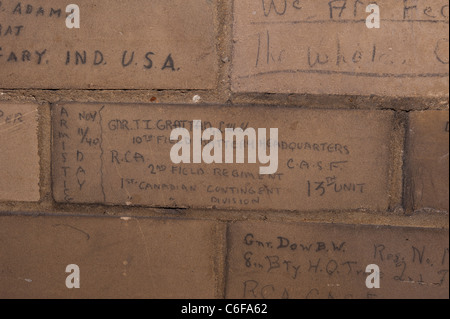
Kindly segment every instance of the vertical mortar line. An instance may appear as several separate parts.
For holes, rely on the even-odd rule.
[[[216,35],[215,33],[217,54],[218,72],[216,94],[213,95],[218,99],[217,103],[222,101],[225,104],[232,104],[231,79],[231,67],[233,59],[232,41],[233,39],[233,8],[234,4],[233,0],[217,0],[215,9],[216,17]],[[227,288],[228,266],[229,242],[229,221],[221,221],[214,217],[214,221],[220,224],[216,227],[220,232],[219,241],[216,245],[219,256],[215,256],[216,266],[216,290],[217,298],[222,299],[226,299]],[[229,59],[224,62],[225,58]]]
[[[411,176],[410,172],[409,159],[409,147],[408,147],[410,140],[409,134],[410,126],[410,121],[409,116],[410,115],[406,114],[405,127],[405,131],[403,143],[403,147],[404,151],[402,161],[403,159],[402,174],[402,205],[405,210],[405,214],[408,215],[412,214],[414,210],[414,200],[413,193],[414,185],[412,185],[413,181],[410,177]]]
[[[226,238],[227,226],[225,222],[214,220],[214,230],[213,234],[214,242],[214,268],[215,290],[215,298],[220,299],[224,299],[225,294],[225,282],[224,280],[226,271],[225,267],[226,249]]]
[[[42,104],[38,104],[37,108],[38,126],[37,136],[38,138],[39,171],[39,182],[40,204],[44,204],[46,206],[51,206],[53,202],[52,189],[52,178],[51,174],[52,170],[52,151],[52,121],[51,112],[52,104],[46,101]]]
[[[233,0],[217,0],[217,8],[218,28],[216,36],[218,40],[218,52],[219,74],[218,95],[222,101],[222,96],[223,96],[225,104],[231,100],[231,68],[233,51],[232,50],[233,28]],[[224,58],[228,58],[228,61],[224,62]]]
[[[99,111],[99,117],[100,137],[100,152],[101,150],[100,157],[100,175],[101,181],[100,181],[103,198],[103,203],[107,204],[106,203],[106,195],[104,190],[103,171],[103,157],[104,153],[103,146],[103,138],[102,113],[101,113],[105,106],[103,104]]]
[[[391,133],[390,144],[391,152],[390,157],[389,182],[390,186],[389,193],[389,211],[395,211],[404,209],[402,200],[403,196],[403,169],[405,140],[406,128],[405,130],[406,115],[404,111],[395,111],[393,125]]]
[[[217,69],[216,80],[216,84],[215,93],[212,95],[219,98],[222,92],[221,85],[222,80],[223,76],[223,67],[221,63],[221,52],[222,44],[220,40],[221,37],[219,36],[222,32],[223,28],[221,22],[221,13],[220,0],[215,0],[217,1],[213,2],[214,8],[214,42],[216,57]]]
[[[231,226],[230,221],[228,221],[224,224],[226,225],[225,234],[225,238],[224,243],[225,241],[224,254],[224,265],[223,270],[224,268],[223,279],[223,299],[227,299],[228,280],[230,271],[229,268],[230,267],[229,262],[230,257],[231,241]]]
[[[235,44],[233,43],[234,39],[235,27],[235,23],[234,25],[235,19],[234,15],[235,13],[235,0],[231,0],[231,17],[232,17],[229,23],[230,23],[230,51],[231,51],[230,55],[231,59],[229,69],[229,84],[230,82],[229,88],[231,104],[234,104],[234,93],[232,89],[233,83],[233,78],[232,80],[233,72],[233,67],[235,52],[234,48]]]

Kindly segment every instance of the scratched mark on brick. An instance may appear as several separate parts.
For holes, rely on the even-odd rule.
[[[323,94],[348,94],[400,96],[448,96],[448,56],[449,52],[448,17],[448,1],[443,0],[395,1],[383,0],[377,1],[381,11],[381,29],[366,29],[366,6],[373,2],[367,0],[303,1],[271,0],[251,1],[235,1],[234,10],[234,55],[232,76],[234,92],[302,93]]]
[[[389,137],[393,122],[392,111],[337,111],[263,108],[259,111],[248,107],[191,106],[187,108],[175,105],[77,104],[60,104],[52,108],[53,126],[53,190],[55,199],[59,202],[82,203],[98,203],[178,208],[196,207],[201,208],[299,210],[344,209],[363,209],[386,210],[388,206]],[[202,128],[215,127],[224,132],[226,128],[266,128],[275,127],[279,129],[278,141],[270,147],[279,154],[277,173],[269,175],[259,175],[260,164],[174,164],[170,157],[171,148],[176,142],[170,140],[171,131],[177,127],[184,127],[191,132],[194,119],[202,119]],[[237,147],[255,147],[248,143]]]
[[[214,27],[215,1],[192,0],[188,2],[180,0],[154,1],[135,0],[127,3],[118,0],[104,1],[81,0],[76,3],[80,6],[81,29],[66,29],[66,21],[65,4],[55,0],[38,0],[30,4],[19,1],[3,2],[0,11],[0,88],[99,89],[211,89],[215,87],[217,69]]]
[[[448,230],[398,228],[350,225],[315,225],[301,224],[291,225],[275,223],[247,222],[240,222],[232,225],[230,233],[231,237],[227,297],[235,299],[248,298],[332,299],[391,298],[448,298],[449,279],[448,275],[449,265]],[[365,284],[366,276],[365,269],[368,264],[377,264],[380,268],[381,274],[380,289],[368,289]]]

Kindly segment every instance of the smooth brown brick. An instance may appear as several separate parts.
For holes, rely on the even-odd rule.
[[[139,219],[68,217],[10,217],[2,216],[0,220],[0,298],[212,298],[216,297],[215,261],[220,252],[216,248],[216,242],[220,236],[215,223],[209,221]],[[80,269],[80,289],[67,289],[65,283],[68,274],[65,270],[68,264],[77,264]]]
[[[289,108],[204,106],[144,105],[63,104],[53,107],[53,193],[56,201],[74,203],[97,203],[158,206],[165,207],[235,208],[256,210],[263,209],[278,210],[361,209],[384,210],[388,207],[389,138],[393,123],[393,116],[391,111],[323,110],[306,110]],[[260,161],[255,164],[173,164],[170,158],[170,133],[175,123],[190,129],[194,119],[201,119],[205,125],[223,129],[228,125],[257,128],[278,128],[279,152],[278,172],[273,175],[259,175]]]
[[[65,8],[72,1],[40,0],[31,2],[15,1],[3,1],[0,10],[1,31],[0,64],[0,88],[96,89],[215,89],[217,74],[217,62],[215,46],[215,1],[191,0],[150,1],[142,0],[127,1],[115,0],[104,1],[82,0],[75,2],[80,8],[80,29],[67,29]],[[52,8],[60,11],[60,16],[52,12]]]
[[[33,104],[22,104],[0,103],[0,143],[1,147],[0,156],[0,201],[37,201],[40,199],[39,188],[39,161],[37,131],[37,105]]]
[[[380,8],[381,29],[367,29],[365,22],[369,14],[365,12],[366,6],[373,2],[368,0],[358,1],[347,1],[309,0],[301,1],[267,0],[259,1],[241,0],[234,2],[234,46],[232,74],[232,89],[236,92],[336,94],[396,96],[448,96],[449,75],[448,70],[448,0],[397,1],[385,0],[376,1]],[[340,7],[345,4],[346,8],[342,11],[338,8],[330,10],[330,6]],[[416,8],[406,10],[404,6]],[[316,60],[320,54],[320,63]]]
[[[290,298],[295,299],[360,298],[448,298],[449,294],[448,268],[449,264],[449,230],[352,225],[312,224],[289,224],[258,222],[240,222],[232,225],[230,231],[230,241],[228,261],[229,267],[227,281],[227,298]],[[377,264],[381,271],[380,289],[367,289],[365,282],[369,273],[365,274],[366,265]]]
[[[406,195],[406,206],[414,210],[425,208],[431,208],[449,211],[449,111],[424,111],[422,112],[411,112],[409,115],[409,126],[407,148]]]

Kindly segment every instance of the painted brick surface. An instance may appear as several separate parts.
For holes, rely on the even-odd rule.
[[[215,223],[189,220],[169,220],[102,218],[54,217],[11,217],[1,216],[0,221],[0,274],[0,297],[5,298],[211,298],[216,297],[215,262],[218,251],[215,245],[220,236]],[[67,289],[65,283],[68,275],[65,271],[68,264],[77,264],[80,269],[80,289]]]
[[[415,210],[423,208],[431,208],[449,211],[449,111],[426,111],[424,112],[411,112],[409,116],[410,120],[408,134],[408,146],[407,155],[408,167],[406,184],[408,193],[406,194],[409,207]]]
[[[37,104],[22,104],[0,103],[0,168],[0,201],[37,201],[40,199],[39,192],[39,166],[37,120]]]
[[[392,111],[361,111],[343,110],[337,111],[263,108],[258,111],[251,107],[230,107],[226,109],[215,106],[181,106],[161,105],[157,106],[141,105],[66,104],[53,107],[53,185],[54,197],[58,202],[73,203],[98,203],[179,207],[261,209],[284,210],[356,209],[362,208],[386,210],[388,206],[389,137],[393,122]],[[224,134],[224,127],[261,128],[278,128],[278,142],[272,150],[278,149],[278,171],[271,175],[259,175],[260,163],[252,164],[223,164],[173,164],[170,157],[170,151],[175,142],[170,141],[171,130],[178,126],[186,127],[191,133],[194,119],[201,119],[204,128],[211,127],[219,128]]]
[[[96,0],[0,1],[0,298],[379,298],[449,298],[449,162],[448,67],[449,59],[449,0],[378,0],[382,28],[366,28],[367,7],[373,0]],[[192,142],[212,127],[217,128],[222,163],[206,164],[202,155],[197,163],[173,163],[169,154],[176,142],[169,139],[174,128],[186,128],[190,161],[194,162],[194,153],[208,156],[207,141],[199,142],[200,152],[194,152]],[[258,140],[261,128],[267,134],[262,141],[234,144],[232,163],[225,164],[226,128],[254,129]],[[275,174],[260,175],[262,146],[268,144],[279,155]],[[367,289],[365,267],[370,264],[381,267],[381,289]],[[68,289],[65,285],[69,263],[81,266],[81,289]],[[75,2],[80,8],[80,29],[67,29],[65,6]],[[278,141],[268,142],[271,127],[278,129]],[[243,152],[244,163],[236,163],[236,152]],[[198,136],[192,120],[202,120]],[[255,152],[256,163],[249,163],[248,151]],[[163,310],[179,312],[178,306]]]
[[[104,0],[100,1],[82,0],[76,2],[80,10],[80,29],[70,29],[66,27],[66,7],[73,1],[34,1],[30,4],[18,1],[3,1],[0,10],[0,39],[2,43],[0,47],[0,88],[98,89],[210,89],[215,87],[217,67],[216,62],[214,23],[215,1],[192,0],[188,2],[181,0],[134,1]]]
[[[233,224],[230,231],[229,262],[227,293],[227,298],[289,298],[298,299],[357,298],[448,298],[449,292],[448,266],[449,266],[448,230],[348,225],[320,225],[268,223],[258,222],[242,222]],[[378,264],[381,274],[380,289],[370,289],[366,288],[366,279],[369,274],[364,272],[369,264]]]
[[[366,27],[366,7],[372,2],[368,0],[360,1],[346,1],[310,0],[302,1],[268,0],[259,1],[241,0],[234,2],[234,42],[232,80],[233,90],[237,92],[335,94],[377,95],[388,96],[448,96],[449,75],[448,70],[448,1],[440,0],[398,1],[382,0],[377,2],[380,8],[381,25],[379,29]]]

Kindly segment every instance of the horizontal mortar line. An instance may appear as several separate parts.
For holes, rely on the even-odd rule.
[[[358,20],[344,19],[342,20],[305,20],[283,21],[267,21],[251,22],[252,25],[279,24],[316,24],[337,23],[347,24],[358,23],[364,23],[367,21],[364,19]],[[404,23],[440,23],[449,24],[449,20],[409,20],[387,19],[382,19],[381,22]]]
[[[315,70],[293,69],[286,70],[281,70],[262,72],[251,75],[242,76],[238,76],[239,79],[245,79],[262,76],[287,73],[288,74],[293,74],[297,73],[310,74],[333,75],[343,75],[359,77],[382,78],[440,78],[449,77],[449,73],[424,73],[420,74],[402,73],[397,74],[395,73],[380,73],[358,72],[343,71],[323,70]]]

